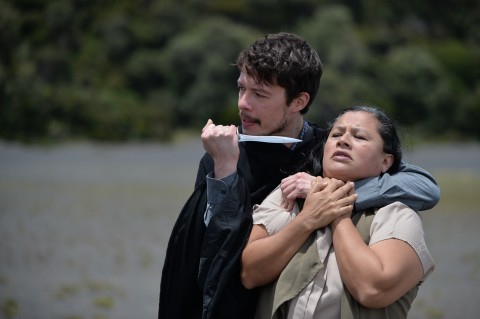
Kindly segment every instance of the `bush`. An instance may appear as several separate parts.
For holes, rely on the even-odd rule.
[[[222,19],[213,19],[204,22],[193,29],[179,36],[166,47],[164,53],[163,75],[168,89],[179,97],[178,104],[174,110],[175,124],[180,127],[201,127],[210,118],[217,122],[223,122],[230,119],[231,109],[236,109],[236,80],[238,76],[238,70],[231,65],[241,50],[257,38],[257,34],[246,28],[231,23]]]

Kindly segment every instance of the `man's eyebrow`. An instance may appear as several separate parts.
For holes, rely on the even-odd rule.
[[[258,92],[267,94],[271,94],[270,89],[269,91],[268,88],[266,90],[264,85],[257,85],[259,84],[249,88],[252,90]],[[237,86],[246,87],[246,85],[240,81],[237,81]]]
[[[254,91],[266,94],[270,94],[271,93],[270,90],[266,89],[262,86],[261,87],[257,87],[253,89]]]

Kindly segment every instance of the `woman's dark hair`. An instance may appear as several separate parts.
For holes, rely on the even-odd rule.
[[[268,34],[263,38],[256,41],[240,53],[234,64],[241,71],[252,77],[259,83],[265,83],[279,86],[285,88],[286,94],[287,104],[289,104],[303,92],[307,92],[310,98],[306,106],[301,112],[301,114],[307,113],[310,106],[317,95],[322,74],[322,63],[316,51],[302,38],[294,34],[282,32],[275,34]]]
[[[350,112],[364,112],[374,115],[378,122],[378,131],[383,141],[383,150],[385,153],[393,155],[394,159],[393,163],[387,171],[387,173],[392,174],[398,171],[399,166],[402,159],[402,153],[401,144],[394,121],[387,116],[385,112],[375,107],[369,106],[353,106],[342,111],[329,125],[324,140],[320,143],[312,150],[306,163],[299,171],[305,171],[315,176],[322,175],[323,148],[326,140],[336,121],[344,114]]]

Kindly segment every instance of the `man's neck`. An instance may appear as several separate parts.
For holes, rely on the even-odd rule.
[[[291,133],[287,136],[295,138],[299,138],[302,132],[302,130],[304,126],[304,118],[302,117],[298,117],[300,118],[296,119],[292,126]]]

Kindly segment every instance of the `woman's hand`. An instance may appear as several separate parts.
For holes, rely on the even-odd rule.
[[[350,216],[357,196],[354,192],[354,184],[350,182],[345,183],[340,180],[318,177],[313,180],[311,189],[307,196],[302,210],[296,218],[302,218],[311,230],[322,228],[326,226],[336,219],[342,216]]]
[[[331,221],[330,226],[336,226],[341,220],[346,219],[351,219],[351,217],[353,210],[353,206],[352,209],[344,214],[341,214]],[[346,196],[351,196],[353,195],[358,196],[356,195],[355,194],[355,189],[353,186],[352,189],[348,192]]]
[[[282,191],[282,197],[281,206],[287,210],[287,211],[291,211],[293,209],[296,198],[305,198],[311,189],[312,182],[316,178],[304,172],[300,172],[285,178],[281,182],[280,187]]]

